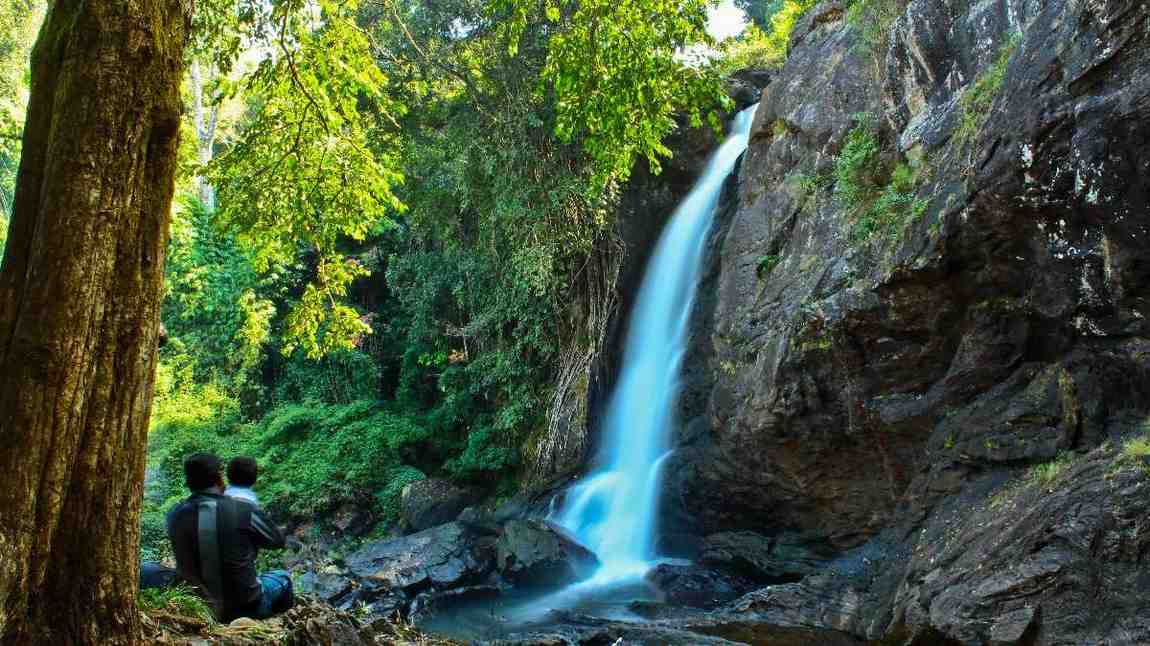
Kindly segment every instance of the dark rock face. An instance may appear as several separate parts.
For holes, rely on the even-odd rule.
[[[791,553],[786,577],[806,579],[744,596],[730,611],[752,619],[844,629],[868,638],[891,636],[962,643],[1147,643],[1149,601],[1126,592],[1140,586],[1135,555],[1147,536],[1137,495],[1147,484],[1139,470],[1110,477],[1122,443],[1150,413],[1150,191],[1150,40],[1144,35],[1150,9],[1131,1],[954,4],[940,0],[911,0],[891,27],[888,42],[866,47],[836,1],[810,10],[795,29],[790,58],[764,93],[736,189],[715,230],[688,362],[678,451],[667,471],[668,510],[700,535],[741,531],[801,535],[814,554]],[[837,194],[832,170],[860,113],[870,113],[873,134],[883,149],[870,170],[882,176],[900,162],[918,170],[914,197],[924,208],[903,213],[872,237],[851,235],[863,212]],[[1012,509],[998,498],[1030,481],[1036,468],[1062,471],[1056,486]],[[881,542],[880,558],[859,557],[844,576],[824,559],[870,541]],[[741,549],[737,558],[766,572],[773,552]],[[989,73],[999,59],[1007,61],[1000,83]],[[711,564],[733,560],[712,546]],[[1052,459],[1075,455],[1068,467]]]
[[[511,520],[504,524],[502,532],[495,545],[497,569],[505,580],[521,586],[558,586],[574,582],[591,575],[598,565],[598,560],[594,554],[557,528],[541,521],[529,520]]]
[[[796,536],[786,534],[771,538],[750,531],[716,533],[704,539],[699,562],[711,568],[733,575],[740,576],[761,584],[773,584],[797,581],[827,565],[829,559],[824,547],[809,545]]]
[[[404,522],[412,531],[420,531],[455,520],[464,509],[477,498],[473,492],[457,486],[445,480],[430,478],[410,483],[404,487],[401,493],[401,514]]]
[[[479,582],[491,571],[494,565],[493,538],[460,523],[450,523],[397,539],[368,544],[345,559],[349,572],[360,580],[364,588],[412,594],[429,588],[442,589],[456,588]]]
[[[701,608],[712,608],[734,599],[751,587],[747,580],[695,565],[681,565],[661,564],[649,571],[645,578],[657,591],[662,602],[668,604]]]

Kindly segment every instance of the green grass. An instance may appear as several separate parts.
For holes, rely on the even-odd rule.
[[[1125,441],[1115,456],[1113,462],[1113,467],[1107,476],[1112,476],[1123,469],[1129,467],[1141,470],[1145,473],[1150,474],[1150,418],[1138,425],[1138,431],[1127,439]]]
[[[960,99],[961,114],[955,135],[957,141],[962,145],[973,141],[988,117],[993,103],[1004,80],[1010,58],[1016,50],[1021,41],[1021,36],[1015,33],[1000,49],[995,62],[966,89]]]
[[[1049,462],[1033,466],[1029,471],[1027,475],[1027,482],[1032,485],[1036,485],[1044,489],[1050,489],[1056,482],[1073,460],[1073,456],[1068,453],[1063,453]]]
[[[1117,462],[1123,465],[1128,465],[1139,466],[1146,470],[1150,470],[1150,466],[1146,464],[1148,458],[1150,458],[1150,436],[1140,436],[1128,440],[1124,443],[1117,457]]]
[[[812,194],[834,183],[834,177],[833,173],[813,173],[803,173],[796,175],[797,185],[800,190],[806,194]]]
[[[207,603],[195,593],[193,589],[185,585],[181,585],[170,588],[165,588],[141,590],[139,594],[139,606],[142,611],[163,612],[188,617],[194,617],[201,620],[210,625],[215,623],[215,619]]]

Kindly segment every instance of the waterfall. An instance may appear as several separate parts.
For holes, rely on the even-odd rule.
[[[687,330],[700,276],[705,243],[723,185],[746,147],[756,104],[735,116],[729,136],[712,156],[703,173],[670,218],[649,262],[632,311],[618,382],[612,394],[601,427],[604,441],[599,461],[602,467],[568,492],[565,503],[553,519],[573,533],[598,555],[604,566],[596,578],[616,579],[644,573],[656,556],[654,544],[661,464],[670,450],[670,439],[680,382],[680,370],[687,343]]]

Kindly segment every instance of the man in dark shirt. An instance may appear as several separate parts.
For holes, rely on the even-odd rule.
[[[255,564],[259,549],[284,549],[286,538],[258,507],[242,499],[225,497],[220,458],[212,454],[198,453],[190,456],[184,462],[185,479],[193,494],[167,514],[167,528],[180,575],[201,590],[221,621],[228,622],[239,617],[267,618],[291,608],[293,602],[292,583],[287,571],[273,571],[257,576]]]

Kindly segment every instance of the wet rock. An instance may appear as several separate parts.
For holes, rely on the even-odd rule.
[[[829,554],[817,545],[812,545],[793,534],[785,534],[771,538],[752,532],[720,532],[708,536],[704,539],[699,562],[709,567],[734,575],[738,575],[762,584],[795,582],[827,565]]]
[[[492,570],[494,563],[493,541],[491,536],[459,523],[449,523],[400,538],[367,544],[345,559],[348,571],[358,578],[367,589],[412,593],[430,588],[447,589],[477,583]]]
[[[445,480],[430,478],[413,482],[405,486],[401,493],[401,516],[405,524],[413,531],[420,531],[455,520],[459,515],[476,497],[474,492],[457,486]]]
[[[441,611],[449,611],[452,605],[462,602],[497,598],[502,592],[502,588],[496,585],[487,584],[442,591],[430,591],[419,594],[411,603],[409,613],[409,620],[414,623],[425,621]]]
[[[356,586],[352,579],[338,572],[313,572],[309,571],[300,576],[296,582],[296,589],[301,593],[313,596],[331,605],[339,605],[340,601],[351,593]]]
[[[497,569],[506,580],[517,585],[530,586],[559,586],[590,576],[598,565],[598,560],[592,552],[578,543],[559,528],[542,521],[532,520],[510,520],[503,525],[502,533],[495,544]]]
[[[358,608],[367,615],[391,619],[406,619],[412,602],[405,595],[392,593],[374,597],[370,602],[366,602]],[[358,606],[351,605],[344,609],[350,609]]]
[[[733,599],[751,587],[746,580],[724,574],[714,570],[696,565],[683,565],[661,564],[649,571],[645,578],[657,591],[663,603],[702,608],[711,608]]]
[[[770,70],[750,68],[735,72],[727,80],[727,93],[734,101],[737,108],[741,109],[749,106],[759,101],[762,90],[769,85],[772,74]]]

